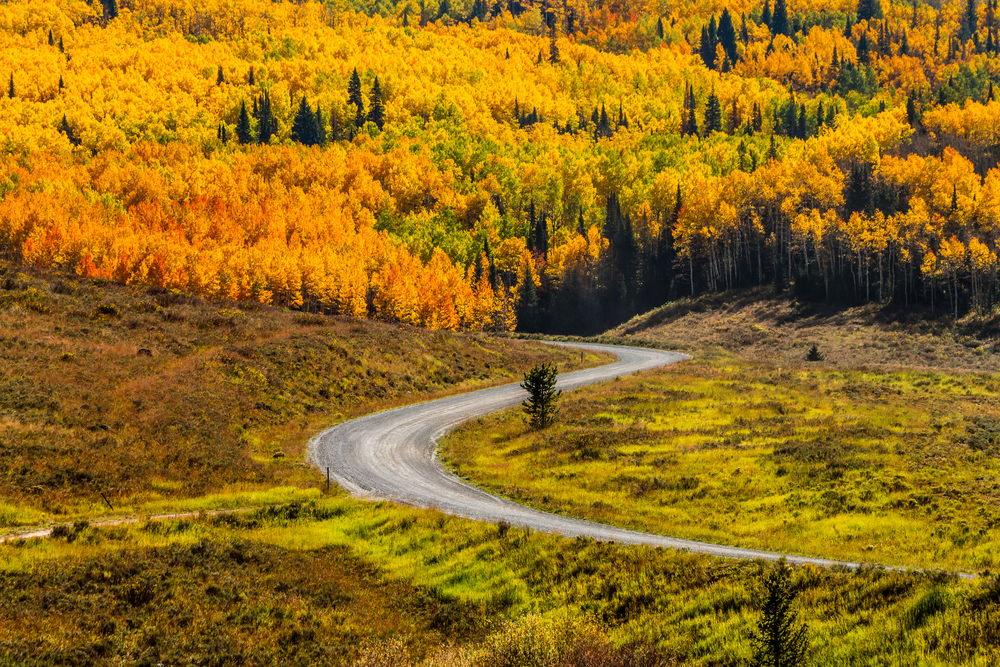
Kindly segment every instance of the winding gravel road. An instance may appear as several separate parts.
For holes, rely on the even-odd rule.
[[[731,547],[628,530],[536,510],[493,495],[465,483],[442,467],[436,457],[437,440],[450,430],[468,420],[516,405],[524,399],[526,393],[516,384],[510,384],[385,411],[342,423],[317,435],[309,444],[309,459],[323,471],[329,470],[332,479],[356,496],[369,499],[384,499],[407,505],[436,509],[452,515],[489,522],[505,521],[513,525],[572,537],[585,536],[604,541],[656,546],[733,558],[775,560],[784,557],[791,563],[826,566],[839,565],[855,568],[860,564]],[[573,343],[572,347],[615,354],[619,359],[610,365],[559,375],[557,387],[565,391],[639,371],[671,364],[687,359],[684,354],[641,348]]]

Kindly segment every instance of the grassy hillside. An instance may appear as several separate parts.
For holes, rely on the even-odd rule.
[[[812,345],[817,345],[827,365],[846,369],[870,367],[884,370],[907,369],[991,373],[996,369],[1000,345],[1000,330],[996,314],[981,316],[971,314],[957,321],[921,308],[908,309],[888,304],[871,304],[853,307],[825,306],[778,293],[768,286],[727,294],[704,295],[693,299],[677,300],[638,316],[608,332],[612,336],[653,341],[671,348],[690,350],[710,350],[718,348],[743,359],[797,365],[804,361]]]
[[[323,427],[371,411],[481,385],[519,380],[523,371],[542,360],[552,360],[567,368],[580,366],[580,355],[536,343],[498,340],[486,336],[443,333],[344,318],[302,314],[254,304],[203,300],[190,294],[31,271],[0,265],[0,524],[2,528],[98,514],[252,504],[294,497],[294,487],[316,487],[321,476],[304,462],[306,441]],[[583,363],[601,363],[592,354]]]
[[[557,425],[542,432],[529,431],[515,411],[484,418],[449,435],[443,447],[453,469],[484,488],[546,510],[658,533],[720,543],[845,560],[978,572],[996,570],[1000,520],[996,510],[998,462],[995,444],[1000,420],[1000,396],[994,376],[953,376],[930,372],[837,371],[821,365],[790,367],[725,359],[692,362],[565,395]]]
[[[327,664],[493,666],[520,650],[550,655],[551,665],[738,665],[750,658],[749,635],[759,618],[761,563],[728,561],[664,550],[573,540],[446,517],[434,512],[340,499],[319,499],[301,505],[243,515],[97,530],[80,525],[52,540],[0,545],[0,654],[16,664],[156,662],[284,664],[323,661]],[[854,573],[800,567],[794,574],[798,610],[809,627],[811,665],[865,664],[988,665],[997,660],[1000,610],[996,581],[960,582],[946,576],[867,569]],[[541,613],[542,619],[521,618],[525,612]]]

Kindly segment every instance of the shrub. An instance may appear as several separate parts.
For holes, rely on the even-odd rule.
[[[812,362],[816,362],[823,361],[825,357],[819,350],[818,345],[814,343],[810,349],[807,355],[806,360]]]
[[[94,319],[105,317],[114,318],[120,318],[122,315],[120,308],[116,305],[111,303],[105,303],[98,305],[94,312]]]

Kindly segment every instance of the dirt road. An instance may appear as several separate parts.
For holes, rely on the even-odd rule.
[[[462,422],[521,403],[526,394],[516,383],[390,410],[342,423],[316,436],[309,444],[309,459],[324,472],[329,468],[331,478],[357,496],[370,499],[384,499],[407,505],[436,509],[453,515],[489,522],[505,521],[512,525],[569,536],[585,536],[600,540],[665,547],[726,557],[776,560],[784,556],[791,563],[831,566],[839,564],[854,568],[859,564],[730,547],[633,531],[543,512],[494,496],[467,484],[442,468],[435,455],[436,440]],[[617,346],[573,344],[573,346],[618,355],[618,361],[608,365],[561,375],[557,386],[564,391],[685,360],[687,355],[657,350]]]

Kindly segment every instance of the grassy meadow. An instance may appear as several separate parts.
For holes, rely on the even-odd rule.
[[[497,340],[486,334],[453,334],[344,318],[304,314],[248,303],[212,302],[182,293],[0,266],[0,530],[57,521],[95,518],[100,515],[213,509],[296,500],[295,489],[320,485],[322,477],[304,461],[306,442],[322,428],[361,414],[476,386],[515,381],[536,362],[553,361],[567,369],[581,367],[579,354],[531,342]],[[586,355],[583,365],[603,363],[599,355]]]
[[[761,574],[771,565],[558,537],[448,517],[437,512],[314,494],[303,502],[236,515],[98,529],[80,523],[49,540],[24,540],[0,546],[0,664],[213,664],[496,665],[526,645],[544,657],[531,665],[739,665],[750,657],[749,634],[757,622]],[[990,665],[1000,657],[1000,583],[994,578],[963,582],[946,575],[869,569],[852,572],[803,567],[793,572],[798,610],[810,629],[811,665]]]
[[[539,433],[528,428],[517,409],[482,418],[449,435],[443,445],[446,459],[459,474],[487,489],[546,510],[656,533],[740,546],[880,564],[979,572],[1000,569],[1000,511],[997,507],[1000,442],[1000,385],[992,374],[952,375],[929,371],[840,370],[821,363],[785,365],[744,360],[720,353],[564,395],[556,425]]]

